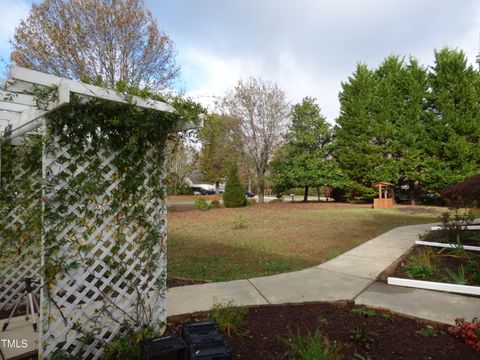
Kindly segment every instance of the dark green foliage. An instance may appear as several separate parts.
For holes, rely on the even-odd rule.
[[[140,349],[139,345],[135,343],[135,338],[131,336],[125,335],[121,335],[117,336],[113,342],[106,346],[105,350],[101,357],[102,360],[125,360],[123,359],[135,360],[140,359]]]
[[[365,325],[360,326],[350,331],[350,339],[359,344],[364,346],[367,349],[369,349],[370,345],[374,343],[377,337],[377,333],[374,332],[367,329]]]
[[[275,174],[273,178],[274,186],[278,193],[292,187],[304,187],[305,202],[308,195],[309,187],[330,186],[337,186],[341,183],[342,175],[335,160],[331,156],[331,144],[333,132],[322,113],[314,98],[306,97],[300,103],[293,106],[292,111],[292,122],[288,129],[285,145],[278,153],[272,164],[272,168]]]
[[[288,349],[290,358],[297,360],[337,360],[342,359],[340,352],[340,345],[334,342],[330,341],[327,337],[322,334],[320,330],[317,330],[313,333],[308,333],[304,335],[291,335],[288,340],[282,339],[280,340]]]
[[[243,327],[246,321],[247,309],[244,307],[240,307],[236,306],[231,302],[227,302],[223,304],[215,304],[209,313],[207,317],[216,321],[221,331],[229,336],[234,335],[243,335]]]
[[[226,207],[241,207],[246,206],[247,202],[245,191],[239,177],[237,165],[231,167],[227,180],[223,197],[224,205]]]
[[[343,85],[340,94],[340,114],[335,131],[335,155],[342,171],[350,182],[344,194],[348,198],[367,199],[376,195],[371,190],[372,184],[378,181],[386,181],[401,185],[408,185],[411,202],[415,203],[417,196],[426,191],[437,192],[447,186],[458,182],[476,173],[480,163],[480,149],[478,145],[480,138],[480,75],[469,65],[463,52],[446,48],[435,52],[435,64],[429,71],[412,58],[407,61],[396,56],[388,56],[377,69],[372,69],[361,63]]]
[[[433,190],[440,190],[449,185],[457,183],[477,173],[480,163],[480,147],[478,146],[480,138],[480,75],[468,64],[465,54],[461,51],[445,48],[439,51],[435,51],[435,64],[432,68],[428,78],[431,89],[428,98],[429,109],[431,116],[427,125],[427,131],[429,135],[427,150],[429,155],[425,169],[425,179]]]
[[[375,92],[376,81],[374,73],[365,64],[358,64],[356,69],[348,81],[341,84],[342,90],[339,95],[340,105],[340,115],[337,121],[338,125],[335,130],[335,153],[341,168],[350,181],[349,187],[355,187],[358,193],[357,197],[370,197],[375,195],[370,190],[372,184],[376,181],[389,179],[382,179],[383,174],[377,171],[382,161],[382,153],[378,150],[379,146],[371,141],[376,134],[375,124],[372,120],[372,109]]]
[[[206,200],[207,199],[201,198],[197,198],[194,203],[196,208],[202,211],[205,211],[210,210],[211,207]]]
[[[65,352],[62,350],[58,349],[51,355],[50,360],[81,360],[81,357],[74,356],[70,354]]]

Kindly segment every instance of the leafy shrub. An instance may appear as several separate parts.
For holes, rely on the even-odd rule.
[[[472,319],[472,322],[467,322],[462,318],[456,318],[455,321],[455,325],[448,328],[449,333],[455,337],[463,339],[467,345],[480,352],[480,321],[476,318]]]
[[[60,349],[58,349],[54,351],[50,359],[53,360],[81,360],[81,357],[75,356],[68,353]]]
[[[177,190],[177,195],[193,195],[194,193],[192,188],[188,185],[181,185]]]
[[[236,207],[241,207],[246,206],[247,202],[245,192],[242,185],[238,174],[238,170],[237,166],[233,166],[230,170],[229,175],[226,182],[225,191],[223,197],[224,205],[229,208]]]
[[[439,331],[433,327],[429,325],[425,326],[427,327],[422,328],[419,332],[420,335],[424,337],[433,337],[438,335],[439,333]]]
[[[200,210],[203,211],[211,210],[210,209],[211,207],[206,200],[207,199],[201,198],[199,198],[195,200],[195,207]]]
[[[242,214],[236,214],[232,219],[233,230],[234,229],[241,229],[246,227],[246,219],[244,215]]]
[[[281,342],[288,348],[290,357],[291,359],[300,360],[338,360],[342,359],[340,352],[340,345],[331,341],[322,334],[320,330],[316,330],[313,334],[309,332],[305,335],[298,335],[292,336],[287,340],[283,338]]]
[[[102,360],[122,360],[124,359],[139,360],[141,355],[139,345],[134,342],[135,338],[131,336],[122,334],[114,338],[116,339],[106,346],[105,350],[101,357]]]
[[[133,360],[140,360],[141,357],[140,344],[143,340],[154,337],[156,334],[154,327],[149,326],[137,332],[132,332],[125,334],[118,334],[111,343],[106,346],[105,350],[100,359],[105,360],[122,360],[126,359]]]
[[[375,332],[368,330],[365,326],[361,326],[354,329],[350,332],[350,339],[362,345],[367,349],[369,349],[370,345],[376,341],[377,335]]]
[[[425,264],[412,263],[412,264],[407,265],[404,270],[407,275],[413,278],[420,279],[425,279],[423,280],[429,279],[433,276],[433,272],[432,267],[430,267]]]
[[[467,232],[465,226],[471,225],[474,219],[473,212],[469,210],[467,211],[462,211],[458,209],[452,209],[445,212],[440,216],[442,234],[447,238],[447,241],[453,244],[461,244],[465,239]]]
[[[229,301],[223,304],[219,303],[215,304],[209,313],[207,317],[216,321],[221,331],[225,333],[229,336],[234,335],[240,335],[244,334],[242,330],[246,319],[247,309],[243,307],[236,307],[232,301]]]
[[[219,200],[212,200],[210,204],[211,207],[214,208],[219,208],[221,206]]]
[[[465,271],[463,265],[460,265],[458,272],[455,272],[449,269],[450,268],[445,268],[445,271],[447,275],[446,281],[448,282],[452,282],[455,284],[465,285],[466,283]]]
[[[436,255],[430,248],[423,249],[416,255],[412,256],[408,264],[405,266],[404,271],[408,276],[419,279],[428,279],[432,277],[434,273],[435,267],[434,263],[435,263],[434,259]]]
[[[378,314],[375,310],[364,307],[358,307],[352,309],[352,312],[357,314],[362,315],[366,317],[370,317],[377,316]]]
[[[360,184],[355,182],[351,182],[347,187],[345,193],[345,197],[347,201],[355,203],[363,203],[368,201],[377,196],[376,190],[370,187],[366,187]]]

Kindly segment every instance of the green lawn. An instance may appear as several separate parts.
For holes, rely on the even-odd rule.
[[[170,276],[219,281],[254,277],[296,270],[316,265],[340,254],[392,228],[404,225],[435,222],[442,208],[415,208],[407,207],[389,210],[373,210],[370,206],[327,203],[282,203],[276,204],[255,205],[239,209],[215,209],[204,212],[194,209],[181,212],[170,211],[169,216],[168,260]],[[240,213],[245,226],[239,229],[233,224],[238,222]]]

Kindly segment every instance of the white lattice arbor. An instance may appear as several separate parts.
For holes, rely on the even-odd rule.
[[[47,359],[57,348],[87,359],[96,359],[101,355],[103,346],[114,338],[127,322],[139,325],[160,324],[165,320],[166,242],[166,206],[164,201],[165,189],[158,186],[164,177],[163,150],[154,147],[147,149],[148,161],[134,171],[140,171],[144,176],[136,196],[119,203],[114,193],[126,169],[120,171],[115,164],[115,159],[129,151],[128,147],[117,149],[95,148],[87,144],[80,153],[47,130],[49,114],[69,104],[72,95],[97,98],[162,112],[174,112],[173,107],[165,103],[136,97],[127,97],[114,91],[64,79],[21,68],[14,67],[0,94],[0,130],[2,134],[2,159],[7,159],[6,150],[14,162],[0,168],[8,168],[8,173],[1,173],[0,222],[0,248],[5,256],[0,257],[0,310],[9,310],[23,289],[23,278],[31,277],[49,285],[40,287],[41,320],[39,334],[40,355]],[[40,89],[50,89],[56,95],[46,104],[40,104],[34,94]],[[184,130],[197,126],[184,121],[173,130]],[[102,193],[94,192],[101,185]],[[135,216],[141,211],[142,217]]]

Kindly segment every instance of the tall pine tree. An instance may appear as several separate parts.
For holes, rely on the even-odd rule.
[[[439,51],[435,51],[435,63],[428,77],[428,81],[431,91],[429,98],[429,109],[431,114],[426,129],[428,135],[427,142],[428,159],[425,174],[425,180],[431,188],[438,191],[447,186],[461,181],[470,176],[479,172],[480,160],[480,75],[467,63],[467,59],[463,51],[445,48]]]
[[[358,64],[354,73],[349,77],[347,82],[341,84],[342,89],[339,95],[340,105],[340,115],[337,120],[337,126],[335,130],[335,156],[338,160],[341,168],[350,182],[349,187],[351,191],[350,197],[363,198],[370,198],[376,194],[371,185],[376,181],[383,180],[376,170],[382,163],[382,154],[377,143],[373,141],[377,135],[377,127],[374,121],[372,107],[374,99],[376,82],[375,74],[364,64]]]

